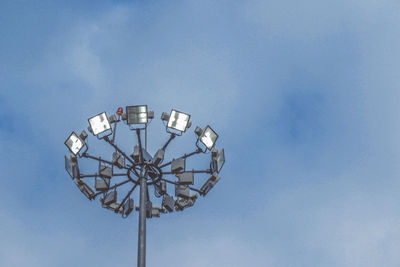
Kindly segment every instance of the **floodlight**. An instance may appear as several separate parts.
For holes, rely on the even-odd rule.
[[[216,141],[218,138],[218,134],[209,126],[207,126],[203,131],[201,135],[199,136],[199,140],[205,145],[207,149],[211,150],[214,146]]]
[[[174,210],[175,202],[174,198],[171,196],[167,194],[166,193],[163,197],[162,202],[162,206],[166,208],[165,209],[169,212],[172,212]]]
[[[108,178],[97,178],[96,176],[95,183],[95,189],[98,191],[107,191],[109,188],[110,183],[110,179]]]
[[[155,207],[152,208],[152,217],[160,217],[160,208],[155,206]]]
[[[113,173],[112,170],[112,168],[101,164],[99,166],[99,176],[105,178],[111,178]]]
[[[140,150],[139,146],[135,145],[134,147],[134,151],[132,155],[131,153],[131,157],[134,159],[135,163],[139,163],[140,159]]]
[[[179,197],[188,198],[191,196],[190,192],[190,188],[187,186],[179,185],[175,185],[175,196]]]
[[[204,183],[200,190],[202,191],[202,195],[205,196],[215,185],[220,179],[220,178],[217,173],[213,173],[211,177]]]
[[[189,198],[178,198],[176,202],[175,203],[176,210],[181,211],[185,209],[186,208],[190,207],[194,205],[197,198],[197,193]]]
[[[105,195],[103,204],[106,205],[111,205],[109,204],[113,203],[117,201],[117,192],[118,191],[114,190],[110,192]]]
[[[152,203],[149,199],[146,203],[146,216],[147,218],[151,218],[152,216],[152,209],[153,211]]]
[[[134,151],[131,155],[132,158],[134,159],[135,163],[139,163],[140,161],[140,147],[136,145],[135,147],[134,145]],[[151,162],[153,159],[149,152],[143,148],[142,147],[143,159],[144,161]]]
[[[153,161],[153,162],[155,165],[159,165],[159,163],[163,161],[165,152],[163,149],[159,149],[154,156]]]
[[[126,107],[127,119],[127,123],[128,125],[135,124],[147,124],[148,120],[147,105],[139,105],[135,106],[128,106]]]
[[[108,117],[108,119],[109,123],[113,123],[118,122],[118,120],[115,114],[114,114]]]
[[[112,202],[114,203],[111,203],[107,205],[103,205],[103,207],[115,212],[119,212],[117,210],[120,205],[120,203],[116,202]]]
[[[190,115],[174,110],[172,110],[169,116],[167,127],[170,128],[177,130],[181,132],[185,132],[189,125],[189,123]]]
[[[89,187],[86,183],[79,179],[77,179],[76,178],[75,183],[79,189],[88,199],[92,199],[94,193],[93,189]]]
[[[134,200],[130,198],[124,203],[123,214],[126,216],[128,216],[132,211],[134,207]]]
[[[214,149],[212,153],[212,169],[218,173],[219,173],[223,166],[225,162],[224,148],[220,150]]]
[[[86,131],[83,130],[80,135],[80,137],[82,140],[86,140],[87,136],[88,138],[88,133],[87,135]]]
[[[155,193],[156,197],[160,197],[165,194],[166,194],[167,190],[166,182],[164,181],[160,181],[162,182],[156,183],[154,185]]]
[[[77,178],[79,178],[79,171],[78,162],[76,156],[72,155],[65,155],[65,168],[67,172],[68,172],[72,179]]]
[[[194,183],[194,176],[193,172],[184,172],[177,175],[179,179],[179,183],[183,185],[193,185]]]
[[[174,159],[171,164],[171,172],[172,172],[176,173],[181,171],[184,170],[185,170],[185,160],[186,162],[185,158],[177,158],[179,159]]]
[[[92,133],[96,136],[97,136],[102,133],[108,131],[106,130],[111,130],[111,126],[108,119],[106,112],[103,112],[93,117],[88,119]]]
[[[65,142],[65,144],[71,152],[75,155],[77,155],[81,150],[84,147],[85,143],[75,132],[72,132],[71,134]]]
[[[116,166],[121,169],[125,167],[125,158],[121,155],[116,152],[113,152],[112,161],[112,163]]]

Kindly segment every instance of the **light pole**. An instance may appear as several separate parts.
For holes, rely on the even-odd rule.
[[[109,116],[104,112],[90,118],[88,130],[100,140],[104,141],[110,145],[113,151],[111,160],[89,154],[88,135],[85,130],[79,134],[72,132],[64,143],[72,154],[65,156],[65,168],[81,192],[90,200],[94,200],[99,196],[103,207],[111,210],[125,218],[129,216],[133,210],[139,211],[138,240],[138,267],[146,267],[146,218],[160,217],[160,214],[183,210],[194,205],[199,194],[205,196],[215,185],[219,180],[219,174],[225,161],[224,149],[215,149],[215,144],[219,136],[209,125],[204,128],[196,127],[195,132],[197,137],[196,148],[193,152],[181,156],[177,158],[172,157],[168,162],[163,163],[166,150],[171,141],[191,127],[190,115],[173,109],[169,114],[163,112],[160,119],[166,123],[166,132],[170,135],[165,144],[151,156],[147,150],[147,128],[149,123],[154,117],[154,112],[148,110],[146,105],[139,106],[127,106],[124,113],[123,108],[118,108],[116,115]],[[136,132],[137,142],[131,155],[124,152],[116,142],[117,125],[123,121],[130,129]],[[194,155],[211,152],[211,160],[209,168],[201,170],[187,170],[186,160]],[[81,173],[79,165],[80,159],[88,159],[97,161],[97,171],[89,174]],[[206,174],[211,175],[202,185],[200,189],[196,188],[194,175]],[[148,187],[154,187],[154,197],[162,199],[160,206],[155,206],[151,200]],[[134,207],[134,200],[131,195],[139,185],[140,190],[139,195],[139,206]],[[175,189],[175,198],[168,192],[167,184],[173,185]],[[118,190],[125,190],[123,198],[118,202]],[[166,179],[169,175],[175,176],[176,180]],[[144,146],[141,138],[144,134]],[[85,182],[91,178],[92,182]],[[94,189],[89,184],[94,184]]]

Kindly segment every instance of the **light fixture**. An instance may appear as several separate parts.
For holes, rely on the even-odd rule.
[[[154,185],[154,190],[156,197],[160,197],[165,194],[166,194],[167,190],[166,182],[164,181],[160,181],[162,182],[156,183]]]
[[[186,162],[185,158],[177,158],[179,159],[174,159],[171,164],[171,172],[172,172],[176,173],[181,171],[184,170],[185,170],[185,160]]]
[[[175,203],[175,206],[176,210],[181,211],[185,209],[186,208],[190,207],[194,205],[196,200],[198,196],[199,195],[195,194],[194,195],[188,198],[181,198],[179,197]]]
[[[146,217],[148,218],[152,218],[152,212],[153,208],[152,203],[150,200],[147,200],[146,205]]]
[[[135,144],[133,153],[131,155],[132,158],[134,159],[135,163],[140,163],[140,147],[136,145]],[[152,162],[153,158],[152,157],[147,151],[146,149],[142,148],[142,150],[143,160],[148,162]]]
[[[99,176],[105,178],[111,178],[113,174],[112,168],[101,164],[99,164]]]
[[[103,207],[112,211],[117,212],[118,212],[117,210],[120,205],[120,203],[118,202],[114,202],[112,203],[108,204],[110,205],[103,205]],[[120,211],[119,213],[121,213]]]
[[[168,212],[172,212],[174,210],[175,202],[174,198],[171,196],[167,194],[166,193],[163,197],[162,201],[162,205]]]
[[[160,212],[161,208],[157,206],[153,206],[155,207],[152,207],[152,217],[160,217]]]
[[[220,172],[225,162],[225,160],[224,149],[219,150],[215,149],[212,152],[212,169],[218,173]]]
[[[113,152],[112,159],[112,163],[116,166],[121,169],[124,168],[125,168],[125,158],[121,155],[116,152]]]
[[[220,178],[217,173],[213,173],[211,177],[204,183],[200,190],[201,192],[202,190],[202,195],[205,196],[215,185],[220,179]]]
[[[106,111],[88,119],[90,127],[91,130],[94,135],[97,136],[109,130],[111,130],[111,126],[107,116]]]
[[[128,125],[135,124],[147,124],[148,120],[148,118],[147,105],[137,105],[135,106],[127,106],[126,109],[127,119],[127,123]]]
[[[77,178],[79,178],[79,170],[78,163],[77,159],[75,155],[65,155],[65,168],[67,172],[68,172],[72,179]]]
[[[180,185],[175,185],[175,196],[179,197],[188,198],[191,196],[190,192],[190,188],[188,186]]]
[[[163,149],[158,149],[156,153],[153,158],[153,164],[157,165],[158,166],[160,162],[162,162],[164,160],[164,156],[165,152]]]
[[[199,140],[205,145],[208,150],[211,150],[214,146],[218,138],[218,134],[209,126],[207,126],[203,131],[201,135],[199,136]]]
[[[104,196],[103,204],[106,205],[110,205],[111,203],[115,203],[117,200],[117,192],[118,191],[114,190],[108,193]]]
[[[180,184],[185,185],[193,185],[194,183],[194,176],[193,172],[182,172],[184,173],[177,174],[179,181]]]
[[[97,178],[96,176],[95,183],[95,187],[96,191],[107,191],[109,189],[110,183],[110,178]]]
[[[65,142],[65,144],[71,152],[75,155],[77,155],[81,150],[84,147],[85,143],[75,132],[72,132],[71,134]]]
[[[78,188],[89,200],[100,199],[101,206],[125,218],[138,210],[138,266],[144,267],[146,260],[146,224],[147,218],[159,217],[163,214],[183,210],[194,205],[199,195],[204,196],[213,188],[220,178],[218,176],[225,162],[224,150],[216,149],[219,135],[207,124],[194,130],[194,149],[184,154],[168,156],[172,141],[185,132],[192,126],[192,116],[171,108],[169,112],[161,114],[162,124],[167,133],[168,137],[160,147],[152,147],[148,151],[148,127],[154,117],[154,112],[149,110],[150,106],[144,105],[130,105],[115,109],[113,113],[103,112],[88,119],[87,131],[73,132],[64,143],[70,151],[65,158],[65,168]],[[134,130],[137,137],[131,145],[127,145],[130,151],[126,151],[118,144],[127,142],[116,137],[122,125],[130,130]],[[96,139],[111,146],[109,150],[101,149],[95,149],[88,154],[90,138]],[[195,162],[193,167],[192,156],[210,152],[211,157],[206,155],[207,165],[203,169]],[[86,164],[87,160],[94,160],[98,165]],[[86,172],[79,169],[83,166],[92,167]],[[93,154],[97,152],[103,152],[102,156]],[[135,194],[140,187],[140,194]],[[204,176],[199,185],[197,182]],[[196,174],[196,183],[193,182]],[[185,150],[181,146],[179,150]],[[206,163],[204,160],[198,163]],[[122,139],[128,137],[124,135]]]
[[[186,114],[182,112],[177,111],[173,109],[170,114],[168,120],[167,127],[170,128],[174,129],[181,132],[185,132],[188,127],[189,129],[190,125],[190,115]]]
[[[79,179],[77,179],[76,178],[75,183],[79,189],[88,199],[92,199],[94,193],[93,189],[89,186],[83,181]]]
[[[134,200],[130,198],[124,203],[123,214],[126,216],[128,216],[132,211],[134,207]]]

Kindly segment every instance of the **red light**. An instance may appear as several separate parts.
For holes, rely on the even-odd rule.
[[[122,115],[123,113],[123,108],[121,107],[119,107],[116,113],[119,115]]]

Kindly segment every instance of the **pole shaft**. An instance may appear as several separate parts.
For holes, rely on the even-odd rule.
[[[140,180],[140,201],[139,222],[138,245],[138,267],[145,267],[146,265],[146,206],[147,198],[146,194],[147,188],[146,171],[142,169]]]

